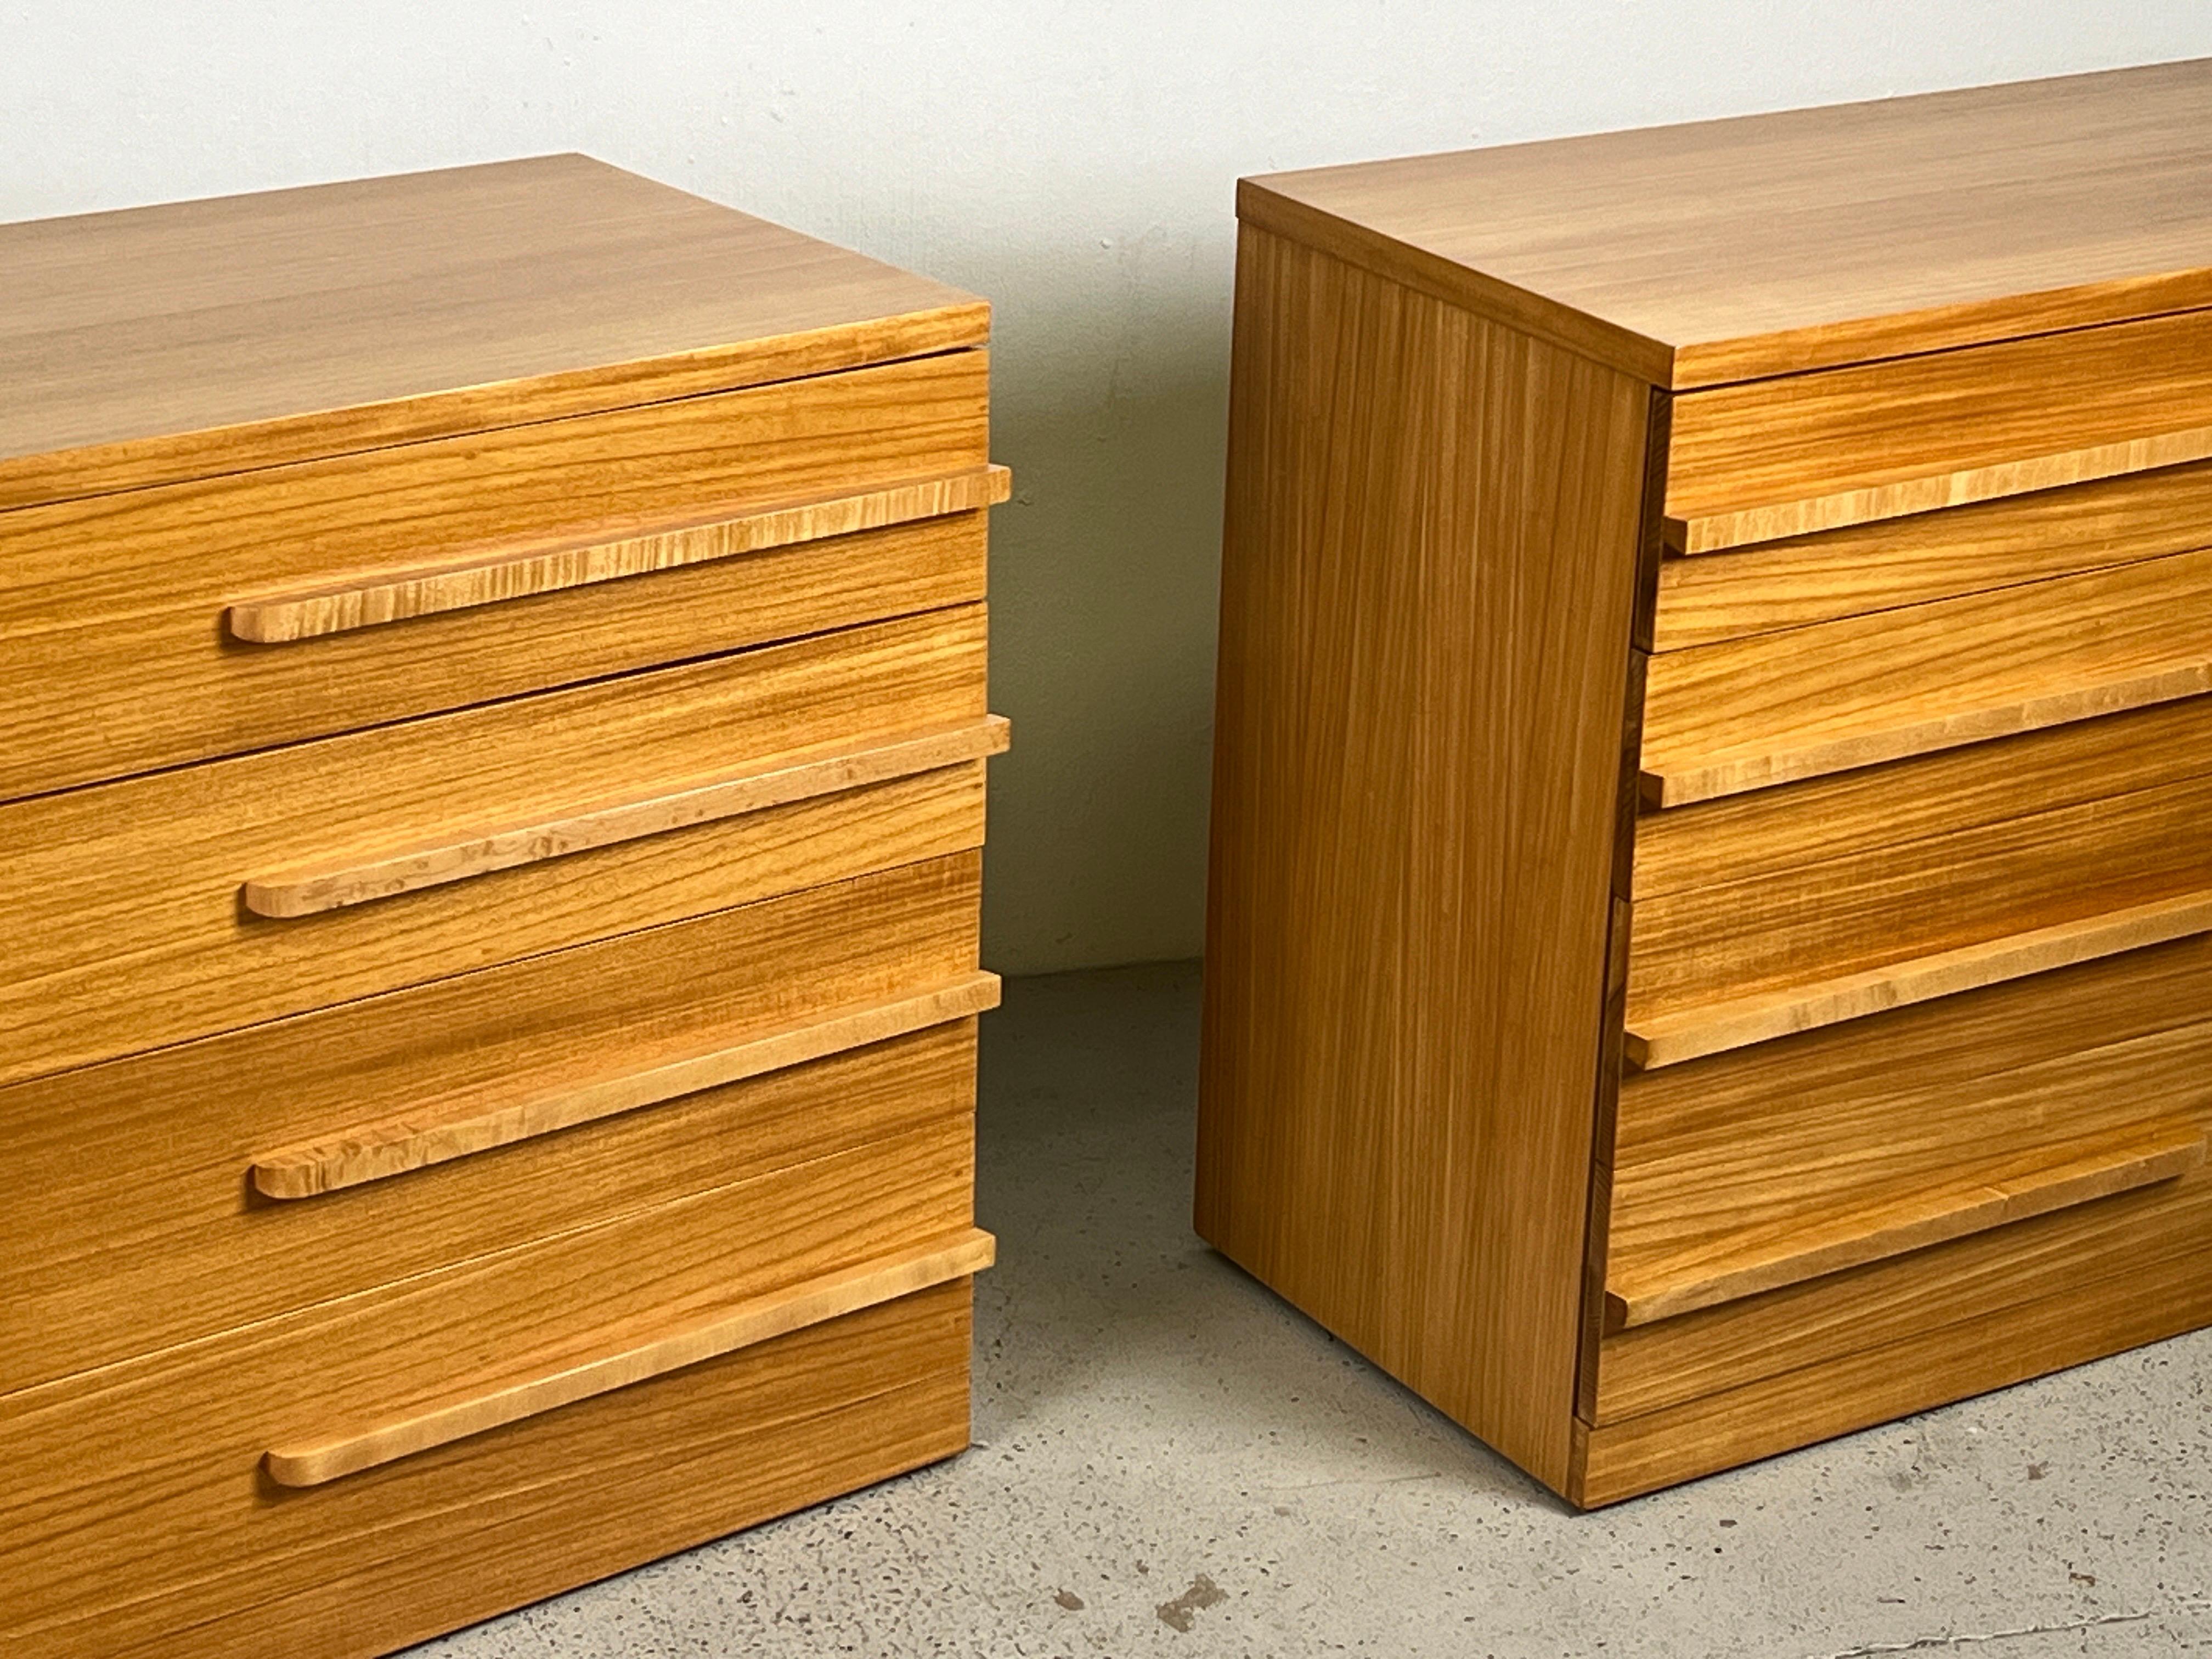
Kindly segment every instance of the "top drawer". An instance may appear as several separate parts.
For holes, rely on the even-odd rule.
[[[988,468],[987,353],[967,349],[879,367],[0,514],[0,800],[211,757],[981,597],[982,508],[1004,492],[1003,476]]]
[[[2212,312],[2197,312],[1688,392],[1672,398],[1665,513],[1668,543],[1692,556],[2212,457]]]

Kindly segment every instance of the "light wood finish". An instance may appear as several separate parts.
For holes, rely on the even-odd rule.
[[[1345,1340],[1576,1503],[1600,1503],[2212,1319],[2212,1293],[2174,1283],[2212,1242],[2203,952],[2212,946],[2212,62],[1244,180],[1227,505],[1197,1215],[1201,1233]]]
[[[724,777],[688,782],[672,792],[573,809],[557,818],[485,831],[465,830],[433,844],[374,855],[337,869],[295,871],[247,880],[240,891],[244,908],[262,917],[297,919],[520,866],[917,775],[1004,752],[1009,743],[1007,721],[988,716],[965,725],[861,741],[861,746],[830,748],[787,755]]]
[[[1644,386],[1249,225],[1240,240],[1196,1223],[1208,1241],[1543,1480],[1565,1480],[1580,1318],[1583,1237],[1632,604],[1613,562],[1637,539],[1649,402]],[[1482,454],[1482,488],[1458,459]]]
[[[2199,312],[1694,392],[1676,400],[1666,502],[1669,543],[1693,555],[2212,457],[2212,311]]]
[[[964,1112],[745,1180],[629,1211],[532,1243],[0,1399],[0,1425],[11,1452],[0,1480],[0,1633],[168,1598],[167,1620],[236,1607],[241,1575],[253,1577],[256,1601],[295,1593],[330,1571],[329,1552],[386,1510],[387,1481],[419,1477],[434,1488],[459,1459],[502,1443],[492,1437],[332,1486],[327,1504],[269,1504],[261,1460],[270,1447],[313,1442],[333,1424],[400,1419],[495,1389],[515,1377],[558,1373],[623,1347],[641,1329],[677,1330],[793,1285],[963,1235],[972,1226],[973,1116]],[[665,1481],[665,1443],[629,1478]]]
[[[226,611],[226,626],[239,639],[261,643],[286,643],[599,583],[995,505],[1009,496],[1012,474],[1004,467],[993,466],[945,477],[920,480],[830,498],[752,510],[739,516],[684,523],[614,540],[584,541],[529,552],[514,551],[484,562],[407,573],[349,586],[233,605]]]
[[[290,1488],[314,1486],[520,1421],[981,1271],[994,1259],[994,1237],[972,1228],[950,1240],[824,1275],[715,1311],[678,1328],[652,1334],[624,1348],[572,1364],[561,1370],[521,1378],[452,1405],[431,1408],[357,1432],[270,1449],[264,1462],[273,1481]]]
[[[579,804],[677,787],[733,763],[983,718],[985,634],[981,607],[963,607],[668,670],[0,807],[0,841],[18,850],[0,877],[19,944],[0,970],[1,1078],[21,1078],[188,1038],[981,843],[982,763],[977,761],[574,854],[300,921],[269,921],[241,908],[238,883],[258,869],[375,856],[450,822],[525,823],[560,817]]]
[[[1644,1018],[1632,1012],[1626,1045],[1628,1062],[1642,1069],[1654,1068],[1918,1002],[2212,930],[2212,891],[2194,893],[2087,916],[1828,980]]]
[[[1620,1092],[1616,1186],[1632,1205],[1639,1191],[1657,1203],[1670,1183],[1711,1194],[1729,1186],[1749,1223],[1808,1196],[1928,1181],[2002,1146],[2063,1145],[2179,1115],[2212,1129],[2212,935],[2161,945],[1626,1079]],[[2075,1279],[2124,1278],[2132,1260],[2149,1266],[2168,1252],[2200,1253],[2212,1243],[2212,1182],[2202,1170],[2171,1182],[1606,1338],[1589,1416],[1602,1425],[1869,1347],[1917,1340],[1935,1347],[1943,1324],[2051,1294]]]
[[[9,225],[0,232],[0,374],[11,392],[0,420],[0,507],[114,490],[783,380],[981,343],[989,308],[975,297],[574,155]]]
[[[979,855],[968,853],[860,878],[0,1090],[0,1181],[40,1200],[0,1209],[0,1304],[11,1310],[11,1340],[0,1346],[0,1393],[268,1317],[596,1221],[604,1216],[901,1132],[972,1104],[972,1020],[896,1036],[871,1027],[849,1030],[854,1048],[754,1076],[707,1082],[715,1057],[782,1059],[791,1041],[842,1010],[893,1004],[975,975]],[[328,1146],[324,1162],[277,1165],[258,1183],[301,1195],[320,1180],[344,1186],[313,1202],[270,1203],[247,1172],[280,1149]],[[657,1089],[671,1093],[489,1150],[485,1139]],[[404,1125],[422,1132],[414,1143],[342,1131]],[[100,1264],[96,1288],[78,1276],[86,1261]]]
[[[0,1638],[25,1659],[176,1651],[177,1632],[205,1659],[263,1659],[273,1653],[364,1659],[952,1455],[969,1443],[969,1288],[958,1280],[316,1491],[285,1492],[254,1468],[256,1437],[374,1393],[379,1366],[357,1322],[303,1323],[275,1334],[281,1343],[337,1338],[331,1351],[290,1355],[249,1340],[177,1353],[111,1378],[111,1389],[14,1402],[5,1528],[0,1537]],[[318,1361],[335,1361],[327,1394]]]
[[[473,1109],[465,1115],[441,1115],[435,1109],[348,1131],[339,1139],[258,1157],[249,1171],[256,1190],[270,1199],[292,1200],[311,1197],[504,1146],[731,1082],[738,1081],[987,1011],[999,1004],[998,976],[979,972],[957,982],[890,1001],[832,1010],[812,1024],[636,1072],[578,1085],[489,1111]]]
[[[2212,1324],[2212,1280],[2203,1271],[2204,1253],[2212,1244],[2212,1182],[2199,1180],[2160,1185],[2142,1196],[2172,1194],[2169,1208],[2137,1213],[2117,1260],[2087,1261],[2081,1239],[2069,1251],[2039,1263],[2033,1295],[1973,1316],[1932,1320],[1909,1340],[1883,1346],[1863,1330],[1838,1357],[1667,1409],[1592,1428],[1577,1422],[1576,1487],[1583,1505],[1606,1505],[1718,1468],[1742,1463]],[[2132,1201],[2130,1195],[2048,1219],[2081,1218]],[[2010,1242],[2010,1229],[1983,1237]]]
[[[1237,204],[1242,219],[1664,386],[1687,388],[2212,305],[2205,186],[2212,165],[2212,64],[2200,62],[1273,175],[1243,182]]]
[[[2212,465],[2155,471],[1742,548],[1723,557],[1668,557],[1661,567],[1651,647],[1662,652],[1921,604],[2201,548],[2212,542]]]
[[[969,297],[574,156],[0,229],[0,1185],[32,1200],[0,1206],[0,1649],[12,1654],[367,1659],[956,1452],[967,1443],[970,1278],[992,1253],[973,1221],[976,1018],[999,995],[977,959],[985,763],[1008,735],[986,706],[987,509],[1009,492],[988,456],[988,308]]]
[[[1630,1183],[1616,1170],[1608,1259],[1607,1328],[1617,1330],[1686,1314],[2180,1176],[2205,1161],[2205,1131],[2192,1119],[2156,1119],[2027,1151],[1992,1146],[1978,1158],[1962,1158],[1927,1187],[1872,1182],[1840,1205],[1832,1192],[1812,1191],[1790,1167],[1773,1164],[1745,1178],[1731,1171],[1729,1184],[1699,1188],[1691,1171],[1671,1167],[1664,1192]]]
[[[0,582],[0,797],[20,795],[285,742],[982,597],[985,573],[981,511],[617,581],[334,636],[277,651],[240,644],[222,626],[224,607],[339,581],[406,580],[429,562],[528,556],[550,541],[616,541],[702,515],[709,518],[985,465],[988,420],[986,354],[969,350],[842,374],[289,466],[7,514]]]
[[[1642,751],[1646,799],[1673,806],[2212,690],[2212,549],[1657,656],[1650,663]]]
[[[1638,898],[1625,1018],[1632,1034],[1677,1058],[1950,991],[2201,929],[2212,903],[2212,745],[2145,748],[2125,781],[2093,769],[2098,748],[2084,741],[2040,757],[2023,744],[2009,757],[2026,769],[1983,799],[1908,763],[1868,779],[1869,787],[1799,802],[1781,790],[1756,830],[1769,840],[1767,867],[1741,871],[1731,861],[1735,825],[1705,823],[1702,884],[1655,880]],[[2169,733],[2206,722],[2164,721]]]
[[[1677,809],[1644,811],[1637,822],[1634,850],[1634,891],[1644,899],[1726,883],[1790,877],[1808,865],[1875,853],[1899,843],[1927,840],[2142,791],[2171,789],[2212,769],[2212,697],[2200,697],[2064,726]]]

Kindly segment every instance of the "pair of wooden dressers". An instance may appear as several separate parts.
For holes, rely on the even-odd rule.
[[[1597,1505],[2212,1322],[2212,62],[1277,176],[1242,186],[1197,1224],[1233,1259],[1572,1502]]]
[[[976,961],[985,761],[1006,738],[986,706],[986,511],[1006,490],[988,458],[988,307],[975,299],[580,157],[562,157],[0,228],[0,1648],[12,1655],[374,1655],[949,1455],[969,1443],[969,1279],[992,1255],[972,1214],[975,1024],[997,988]]]

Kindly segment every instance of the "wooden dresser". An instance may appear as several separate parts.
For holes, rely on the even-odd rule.
[[[1006,738],[986,708],[986,511],[1006,487],[987,458],[987,306],[968,295],[573,155],[5,228],[0,249],[0,1651],[15,1655],[370,1656],[955,1453],[969,1443],[969,1279],[992,1255],[971,1209],[975,1017],[997,997],[976,957],[985,760]]]
[[[1197,1218],[1205,1237],[1574,1503],[1595,1506],[2210,1322],[2212,1316],[2212,62],[1279,176],[1242,185]]]

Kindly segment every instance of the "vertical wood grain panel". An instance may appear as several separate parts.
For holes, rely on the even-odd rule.
[[[1540,1479],[1558,1486],[1567,1477],[1620,764],[1649,404],[1644,384],[1249,226],[1241,240],[1217,740],[1197,1218],[1203,1236]]]

